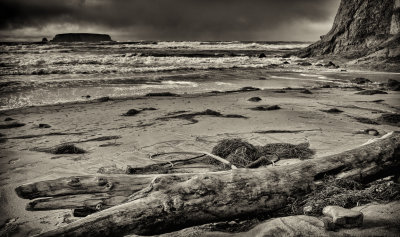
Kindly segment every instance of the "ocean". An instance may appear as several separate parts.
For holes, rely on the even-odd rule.
[[[196,93],[217,90],[226,90],[248,86],[247,80],[248,72],[257,69],[267,69],[272,72],[280,72],[280,75],[266,75],[262,73],[258,76],[273,79],[290,70],[282,66],[284,61],[292,62],[297,59],[292,58],[286,59],[280,56],[310,45],[306,42],[183,42],[178,42],[80,43],[0,43],[0,109],[3,110],[30,106],[80,101],[107,96],[112,97],[127,97],[144,95],[151,92],[168,91],[182,93]],[[258,86],[271,88],[290,85],[295,87],[294,83],[274,85],[273,80]],[[318,75],[310,75],[313,80],[318,79]],[[260,54],[264,53],[265,57],[259,58]]]

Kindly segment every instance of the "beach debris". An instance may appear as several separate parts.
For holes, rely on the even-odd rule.
[[[313,94],[310,90],[306,89],[305,89],[301,91],[300,92],[300,93],[305,94]]]
[[[332,109],[325,110],[321,110],[322,112],[331,113],[335,113],[333,114],[337,113],[335,114],[339,113],[342,113],[343,111],[336,108],[330,108]]]
[[[355,134],[366,134],[374,136],[377,136],[381,134],[375,129],[365,129],[355,132]]]
[[[319,63],[314,66],[321,67],[324,65],[320,63]]]
[[[65,143],[67,144],[62,144],[57,146],[50,150],[50,153],[55,154],[81,154],[86,153],[86,151],[80,148],[75,146],[76,145],[69,143]]]
[[[385,124],[398,126],[400,123],[400,114],[390,113],[384,113],[386,114],[382,114],[377,120],[377,121],[382,123]]]
[[[222,139],[213,149],[211,153],[228,160],[229,162],[238,167],[255,168],[266,165],[272,164],[282,159],[290,159],[294,158],[301,159],[306,159],[310,158],[314,155],[314,151],[309,148],[309,143],[303,143],[296,145],[285,143],[277,143],[267,144],[264,146],[255,146],[240,139]],[[208,162],[215,164],[212,160]]]
[[[99,137],[85,140],[81,141],[79,141],[80,143],[87,142],[94,142],[103,141],[116,140],[121,138],[121,136],[101,136],[103,137]]]
[[[190,121],[192,125],[193,124],[198,123],[198,120],[194,118],[198,116],[210,116],[214,117],[231,118],[248,118],[246,117],[241,115],[231,114],[224,115],[219,112],[209,109],[206,110],[201,112],[185,113],[181,113],[174,112],[174,114],[170,115],[167,114],[165,117],[159,118],[157,119],[160,120],[178,119],[182,119]]]
[[[287,61],[284,61],[283,64],[288,65],[286,64],[291,64]]]
[[[77,147],[72,143],[64,143],[53,147],[47,148],[37,148],[31,149],[35,151],[50,153],[53,154],[82,154],[86,153],[86,151],[78,147]]]
[[[370,95],[383,94],[387,94],[389,93],[379,90],[365,90],[363,91],[358,92],[355,94],[362,95]]]
[[[264,130],[256,131],[253,133],[264,134],[270,134],[287,133],[300,133],[308,131],[321,131],[321,129],[310,129],[308,130]]]
[[[311,211],[307,213],[307,215],[320,216],[324,208],[328,206],[339,206],[345,208],[352,208],[361,205],[373,202],[382,202],[400,200],[400,184],[394,182],[391,177],[375,181],[371,183],[364,184],[350,179],[337,179],[333,177],[327,177],[319,184],[317,186],[315,190],[302,198],[292,205],[288,214],[304,214],[304,207],[311,207]]]
[[[356,78],[353,79],[349,81],[352,83],[359,84],[363,84],[370,83],[372,82],[368,79],[360,77]]]
[[[25,126],[26,124],[18,122],[12,122],[14,123],[0,124],[0,129],[4,129],[15,128]]]
[[[154,111],[158,109],[151,107],[146,107],[148,108],[143,108],[139,110],[137,109],[131,109],[126,112],[127,113],[122,114],[122,116],[134,116],[144,111]]]
[[[147,108],[143,108],[140,110],[145,111],[154,111],[158,109],[151,107],[145,107]]]
[[[281,107],[277,105],[267,106],[269,105],[265,105],[263,106],[258,106],[253,108],[249,108],[252,110],[259,111],[268,111],[277,110],[281,109]]]
[[[356,121],[361,123],[375,125],[377,125],[380,124],[375,121],[371,119],[363,117],[353,117]]]
[[[259,154],[257,148],[251,144],[240,139],[225,139],[221,141],[213,148],[212,153],[213,154],[228,160],[228,161],[236,166],[240,167],[244,167],[255,161],[259,158]],[[213,159],[209,159],[208,162],[212,164],[219,164]]]
[[[101,97],[96,100],[99,102],[108,102],[110,99],[110,97],[106,96],[105,97]]]
[[[323,86],[322,84],[320,88],[331,88],[333,87],[329,84],[324,84]]]
[[[377,103],[381,103],[385,101],[386,100],[379,99],[378,100],[374,100],[370,102]]]
[[[387,83],[387,87],[389,90],[396,91],[400,91],[400,82],[396,80],[392,79],[389,79]]]
[[[253,97],[247,100],[253,102],[258,102],[262,100],[260,97]]]
[[[39,124],[38,127],[41,128],[51,128],[51,125],[47,124]]]
[[[258,57],[261,58],[266,58],[266,57],[265,53],[261,53],[261,55],[260,53]]]
[[[276,93],[286,93],[286,91],[284,90],[277,90],[272,92]]]
[[[82,98],[85,98],[88,99],[92,97],[89,95],[84,95],[86,96],[82,96]]]
[[[126,112],[127,113],[122,114],[122,116],[134,116],[140,113],[142,111],[134,109],[131,109]]]
[[[363,224],[363,213],[362,213],[358,211],[351,210],[338,206],[326,206],[322,211],[325,216],[332,218],[333,223],[342,227],[349,228],[361,227]]]
[[[263,146],[257,146],[257,148],[262,155],[267,156],[271,156],[275,155],[280,159],[299,159],[303,160],[305,159],[309,159],[316,153],[308,147],[311,145],[307,142],[308,143],[302,143],[295,145],[296,144],[284,143],[275,143],[267,144]]]
[[[3,120],[5,121],[13,121],[14,119],[10,117],[8,117]]]
[[[149,93],[144,96],[151,97],[179,97],[180,95],[174,93],[168,92],[152,92],[154,93]]]
[[[309,62],[299,62],[298,65],[303,66],[310,66],[313,65]]]
[[[105,147],[118,146],[123,145],[121,143],[111,142],[107,142],[109,143],[101,144],[100,143],[99,147]]]

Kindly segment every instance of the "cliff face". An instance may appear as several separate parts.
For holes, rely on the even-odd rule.
[[[359,58],[379,52],[380,57],[386,57],[391,58],[396,57],[400,57],[400,39],[399,35],[400,31],[400,0],[342,0],[332,28],[327,35],[321,37],[321,40],[315,43],[298,53],[298,56],[303,57],[326,55],[337,55],[347,58]]]
[[[53,42],[97,42],[108,41],[112,41],[110,36],[105,34],[100,34],[80,33],[68,33],[66,34],[57,34],[52,41]]]

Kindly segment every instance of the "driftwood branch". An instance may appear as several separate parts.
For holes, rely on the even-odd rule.
[[[120,205],[95,213],[61,228],[41,234],[40,236],[116,236],[130,233],[146,235],[163,233],[195,225],[225,220],[231,220],[239,217],[275,211],[287,205],[293,198],[304,195],[312,191],[318,182],[327,175],[340,178],[345,177],[363,182],[367,182],[396,173],[400,167],[400,133],[394,132],[367,144],[339,154],[304,161],[295,165],[269,167],[250,170],[246,168],[220,172],[192,174],[155,175],[149,185],[142,184],[148,182],[151,176],[141,176],[142,180],[139,185],[136,179],[126,179],[122,181],[135,180],[132,184],[135,188],[130,189],[136,191],[140,185],[146,186],[139,191],[132,194],[126,202]],[[27,190],[33,191],[33,187],[41,187],[36,183],[17,188],[17,193],[22,197],[37,197],[46,193],[61,195],[62,192],[42,189],[38,192],[26,193]],[[104,193],[103,189],[93,185],[88,185],[94,194],[97,189]],[[125,191],[130,184],[120,182],[114,187],[123,187]],[[72,188],[63,188],[63,193],[71,193]],[[84,193],[83,186],[78,192]],[[65,186],[65,181],[57,181]],[[136,176],[127,176],[131,178]]]

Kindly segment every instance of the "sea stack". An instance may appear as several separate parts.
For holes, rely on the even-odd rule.
[[[107,42],[112,41],[111,37],[109,35],[105,34],[82,33],[81,33],[67,33],[63,34],[58,34],[53,38],[52,42],[101,42],[105,41]]]
[[[355,59],[368,56],[366,59],[380,60],[384,59],[389,60],[397,60],[400,56],[400,0],[381,0],[377,1],[365,0],[342,0],[332,28],[328,34],[321,36],[321,40],[298,52],[296,56],[305,57],[309,57],[325,55],[336,55],[344,58]]]

